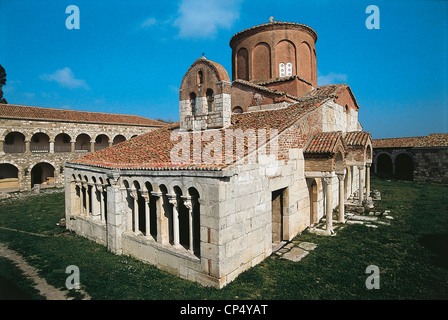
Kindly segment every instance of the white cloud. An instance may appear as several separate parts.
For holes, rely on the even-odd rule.
[[[154,25],[157,23],[156,19],[152,17],[150,17],[146,19],[140,24],[140,28],[145,29]]]
[[[348,81],[347,80],[347,75],[345,74],[335,73],[331,72],[326,75],[323,75],[318,72],[317,82],[319,87],[320,86],[330,84],[334,84],[344,82]]]
[[[228,29],[239,18],[240,2],[239,0],[226,1],[220,0],[182,0],[178,11],[179,15],[173,25],[179,29],[179,34],[177,35],[181,38],[213,38],[220,28]]]
[[[51,74],[45,74],[40,76],[41,79],[48,81],[55,81],[60,85],[63,87],[71,89],[82,88],[87,89],[88,91],[89,88],[85,80],[80,79],[76,79],[73,73],[70,68],[66,67],[65,68],[58,70]]]

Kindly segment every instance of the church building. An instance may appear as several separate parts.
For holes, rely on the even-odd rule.
[[[183,77],[179,91],[179,122],[149,132],[66,163],[65,175],[66,224],[68,229],[106,246],[112,253],[129,255],[186,279],[221,289],[244,271],[271,255],[279,243],[286,242],[326,217],[326,234],[333,234],[333,223],[345,223],[344,202],[355,194],[360,206],[370,194],[370,166],[372,162],[372,139],[370,133],[363,131],[358,119],[359,106],[350,87],[345,84],[317,86],[316,32],[308,26],[298,23],[272,21],[240,31],[229,40],[232,53],[232,78],[221,64],[202,57],[193,62]]]

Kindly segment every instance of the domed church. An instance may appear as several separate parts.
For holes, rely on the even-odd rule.
[[[184,75],[179,90],[179,121],[66,163],[65,175],[66,225],[68,229],[106,246],[112,253],[129,255],[186,279],[221,289],[244,271],[262,261],[281,245],[325,218],[325,234],[333,234],[333,223],[345,223],[344,203],[355,196],[361,206],[370,193],[370,166],[372,162],[372,139],[370,133],[363,131],[358,119],[359,106],[350,87],[345,84],[317,86],[316,32],[308,26],[298,23],[272,21],[240,31],[229,40],[232,53],[232,78],[221,64],[202,57],[193,62]]]

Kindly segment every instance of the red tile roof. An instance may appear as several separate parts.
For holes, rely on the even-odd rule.
[[[370,132],[362,131],[357,131],[353,132],[347,132],[345,135],[345,140],[347,145],[350,146],[365,146],[369,139],[371,139],[371,135]]]
[[[82,111],[59,109],[29,106],[5,104],[0,104],[0,118],[14,119],[43,120],[69,122],[94,123],[120,124],[125,125],[153,126],[160,127],[166,125],[166,123],[134,115],[129,115],[105,113]]]
[[[336,147],[340,139],[342,139],[342,132],[320,132],[322,133],[315,134],[310,141],[304,150],[304,154],[334,154],[336,151]]]
[[[190,163],[183,164],[173,163],[170,158],[170,153],[174,146],[178,144],[180,140],[174,141],[170,141],[170,136],[173,131],[178,129],[178,123],[135,137],[132,139],[119,144],[87,155],[71,162],[105,167],[126,168],[138,168],[154,170],[170,169],[219,170],[233,163],[238,159],[235,150],[236,141],[233,147],[233,161],[226,161],[228,155],[224,154],[226,150],[224,141],[221,145],[223,148],[222,156],[224,160],[217,164],[213,164],[209,161],[204,161],[193,165],[194,153],[192,133],[185,133],[190,135]],[[279,134],[303,116],[316,109],[325,99],[319,102],[313,99],[307,102],[298,103],[282,109],[253,112],[232,115],[232,125],[224,129],[219,130],[222,138],[225,139],[225,130],[235,130],[242,129],[238,132],[244,133],[248,129],[254,129],[256,135],[260,129],[265,129],[268,135],[266,141],[269,141],[269,129],[276,129]],[[244,152],[245,156],[252,146],[250,146],[246,143]],[[201,152],[208,143],[209,139],[202,143]]]
[[[431,134],[427,136],[409,137],[397,138],[375,139],[373,141],[373,148],[388,148],[411,147],[444,147],[448,146],[448,133],[438,133],[436,134]]]

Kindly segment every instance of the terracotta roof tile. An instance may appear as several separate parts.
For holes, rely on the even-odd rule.
[[[134,115],[128,115],[105,113],[82,111],[59,109],[29,106],[5,104],[0,104],[0,118],[20,119],[39,120],[61,121],[66,122],[104,123],[130,125],[151,126],[155,126],[160,127],[166,125],[166,123]]]
[[[191,162],[186,164],[177,164],[172,162],[170,158],[170,153],[173,148],[180,141],[171,141],[170,136],[173,131],[178,129],[178,123],[135,137],[132,139],[119,144],[87,155],[71,162],[97,166],[121,168],[138,168],[154,170],[179,169],[210,170],[219,170],[229,165],[234,162],[220,161],[220,164],[210,164],[213,162],[203,160],[203,163],[193,163],[194,158],[192,142],[192,133],[185,133],[190,135],[190,158]],[[261,129],[276,129],[279,134],[299,119],[316,108],[320,104],[314,98],[309,101],[295,104],[286,108],[280,109],[245,113],[232,115],[232,125],[225,129],[231,130],[241,129],[240,132],[244,132],[248,129],[254,129],[256,134]],[[246,155],[251,146],[245,144],[244,154]],[[223,140],[225,136],[224,129],[220,129],[221,136]],[[223,159],[227,159],[225,154],[226,148],[223,148],[222,155]],[[236,161],[235,143],[233,146],[234,161]],[[208,141],[202,143],[201,153]]]
[[[387,148],[410,147],[444,147],[448,146],[448,133],[435,133],[427,136],[409,137],[397,138],[375,139],[373,140],[373,144],[374,148]]]
[[[308,144],[304,151],[305,154],[331,154],[335,153],[338,140],[340,140],[342,136],[342,133],[338,131],[339,132],[325,132],[319,133],[314,135]]]
[[[356,131],[354,132],[347,132],[345,135],[345,140],[347,145],[350,146],[365,146],[365,145],[370,138],[371,140],[371,136],[370,132],[362,131]]]

